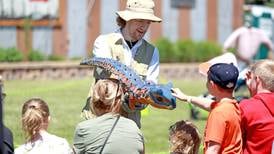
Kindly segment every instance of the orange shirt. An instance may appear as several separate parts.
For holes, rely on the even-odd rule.
[[[242,153],[242,137],[240,121],[240,111],[238,103],[234,100],[225,98],[218,103],[219,102],[214,102],[211,107],[212,109],[209,115],[206,126],[205,133],[204,142],[205,152],[208,147],[208,143],[209,141],[213,141],[219,143],[221,146],[220,153],[224,154],[229,153],[238,154]]]

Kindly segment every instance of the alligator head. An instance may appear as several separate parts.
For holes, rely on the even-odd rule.
[[[169,83],[165,85],[155,85],[150,87],[149,90],[149,95],[152,100],[153,100],[150,104],[155,107],[167,109],[172,109],[176,108],[176,101],[175,97],[171,94],[171,88],[173,87],[171,83]]]

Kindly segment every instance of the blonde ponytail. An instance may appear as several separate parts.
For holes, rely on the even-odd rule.
[[[34,138],[35,136],[39,134],[39,132],[43,127],[43,125],[47,120],[49,116],[49,110],[48,106],[42,99],[38,98],[32,98],[24,103],[22,111],[22,126],[28,140],[30,140]]]

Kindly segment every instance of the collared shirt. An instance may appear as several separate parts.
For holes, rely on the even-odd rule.
[[[111,49],[110,49],[108,44],[107,43],[107,35],[101,35],[99,36],[98,36],[94,43],[93,53],[95,57],[110,58],[112,58],[111,53]],[[125,65],[130,66],[134,56],[135,56],[138,49],[141,45],[144,40],[142,39],[141,39],[130,49],[127,44],[123,37],[120,29],[116,31],[115,30],[115,34],[120,38],[123,40],[124,55],[124,59]],[[152,59],[148,67],[148,70],[146,78],[147,81],[151,81],[157,84],[159,72],[159,52],[157,48],[154,48],[154,52],[152,58]]]
[[[238,55],[242,58],[246,60],[252,60],[253,56],[254,57],[258,50],[260,45],[262,44],[266,44],[270,49],[268,49],[273,51],[273,46],[271,41],[263,31],[259,29],[255,28],[253,28],[241,27],[232,33],[227,39],[224,44],[224,49],[233,48],[237,48]]]

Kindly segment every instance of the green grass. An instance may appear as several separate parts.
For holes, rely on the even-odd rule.
[[[85,103],[90,83],[94,80],[87,78],[83,79],[63,80],[50,80],[28,81],[5,81],[5,91],[7,95],[4,106],[4,123],[12,130],[14,137],[14,143],[16,147],[24,142],[24,136],[21,127],[20,116],[21,118],[21,109],[24,102],[31,97],[39,97],[45,100],[49,104],[52,120],[49,127],[49,132],[67,139],[72,144],[73,137],[76,124],[81,121],[80,112]],[[177,108],[173,110],[166,110],[156,109],[152,107],[148,107],[148,113],[142,117],[142,132],[144,133],[145,139],[146,153],[151,154],[161,154],[168,153],[168,127],[176,122],[176,121],[190,119],[189,108],[187,104],[183,102],[177,101]],[[176,81],[172,81],[174,87],[179,87],[188,94],[198,95],[205,91],[204,81],[198,80],[188,80]],[[193,122],[199,127],[201,135],[203,135],[205,121],[203,120]],[[161,83],[166,83],[166,80],[161,80]]]

